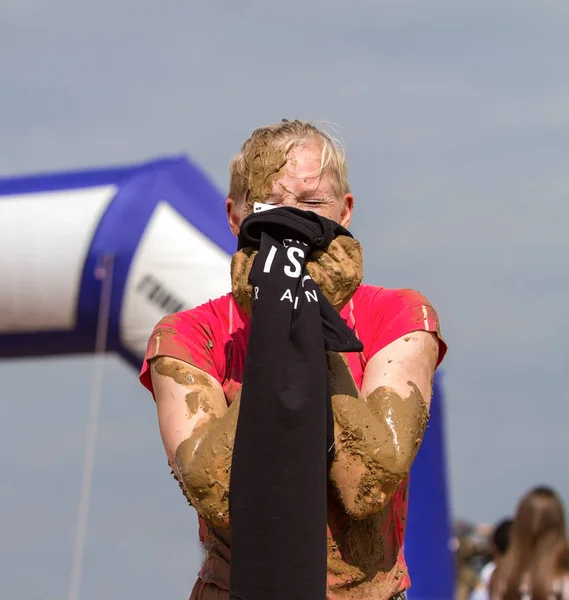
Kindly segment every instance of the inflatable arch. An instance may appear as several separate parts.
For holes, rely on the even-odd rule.
[[[230,257],[237,245],[227,225],[222,196],[195,165],[182,155],[127,167],[0,179],[0,247],[2,251],[0,305],[0,357],[22,357],[95,352],[102,314],[105,318],[104,351],[116,352],[139,370],[151,329],[164,314],[189,308],[229,291]],[[453,559],[449,544],[451,535],[445,464],[442,375],[437,372],[429,427],[411,473],[409,512],[405,549],[412,580],[409,598],[420,600],[450,600],[453,596]]]

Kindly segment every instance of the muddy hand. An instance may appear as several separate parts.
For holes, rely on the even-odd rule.
[[[358,241],[352,237],[344,236],[339,236],[333,240],[325,251],[315,251],[308,257],[307,269],[312,278],[332,305],[339,311],[348,303],[359,286],[363,278],[362,250]]]
[[[250,318],[252,314],[252,287],[249,281],[249,276],[253,263],[258,251],[250,247],[239,250],[232,256],[231,267],[232,293],[237,303]]]
[[[339,236],[333,240],[325,251],[317,250],[308,257],[306,268],[312,278],[336,310],[340,311],[349,301],[359,286],[363,278],[362,250],[358,241],[348,236]],[[250,318],[252,314],[252,287],[249,281],[249,274],[255,258],[259,252],[251,248],[244,248],[235,253],[232,257],[231,266],[232,292],[237,303]]]

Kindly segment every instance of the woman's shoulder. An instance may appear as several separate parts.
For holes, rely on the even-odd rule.
[[[420,291],[410,288],[391,288],[368,284],[360,284],[347,308],[356,320],[377,320],[385,322],[389,322],[394,319],[409,316],[414,319],[416,315],[422,318],[426,313],[438,322],[438,316],[432,302]]]
[[[231,294],[229,293],[208,301],[194,307],[165,315],[161,318],[156,327],[163,328],[167,328],[173,333],[182,333],[187,330],[196,327],[211,326],[212,322],[226,323],[229,321],[231,305]]]
[[[386,304],[394,302],[407,305],[414,304],[426,304],[431,305],[431,303],[425,295],[416,289],[410,288],[394,288],[362,283],[355,292],[353,299],[355,305],[365,303]]]
[[[441,361],[446,353],[447,347],[441,335],[438,314],[427,297],[417,290],[409,288],[389,288],[367,284],[361,284],[348,305],[343,309],[342,314],[349,324],[353,324],[364,345],[364,354],[368,360],[381,349],[397,339],[411,332],[420,330],[435,333],[440,340],[440,348],[437,366]]]
[[[149,363],[152,359],[162,356],[168,356],[192,364],[208,373],[219,380],[225,365],[225,343],[228,337],[231,305],[230,296],[226,295],[209,301],[193,308],[165,315],[155,326],[149,339],[140,374],[140,382],[152,392],[152,384],[149,372]]]

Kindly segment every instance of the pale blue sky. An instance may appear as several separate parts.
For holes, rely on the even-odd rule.
[[[569,286],[569,5],[561,0],[524,1],[378,0],[261,2],[124,0],[83,3],[59,0],[4,0],[0,7],[0,175],[125,163],[186,151],[225,191],[229,159],[254,127],[288,117],[333,121],[347,148],[357,207],[353,231],[364,246],[366,282],[417,288],[435,303],[450,349],[445,365],[449,461],[454,515],[489,522],[511,511],[519,495],[535,482],[554,484],[569,501],[569,484],[564,463],[568,450]],[[64,599],[70,566],[92,363],[88,358],[0,363],[4,394],[0,409],[3,478],[0,594],[1,598]],[[194,517],[169,474],[157,431],[153,403],[129,366],[112,357],[107,362],[82,598],[186,598],[199,563]]]

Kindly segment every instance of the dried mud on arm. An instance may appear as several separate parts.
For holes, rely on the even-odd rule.
[[[438,351],[438,342],[428,332],[416,332],[399,339],[377,353],[368,364],[360,394],[343,357],[330,352],[329,360],[335,428],[335,459],[330,472],[330,478],[347,513],[354,518],[363,519],[379,512],[387,503],[409,472],[421,443],[428,420],[433,378]]]
[[[239,406],[239,393],[228,410],[226,399],[220,384],[208,374],[192,365],[173,358],[160,357],[151,361],[151,373],[157,406],[160,431],[170,466],[186,497],[199,514],[221,527],[229,527],[228,500],[231,459]]]

